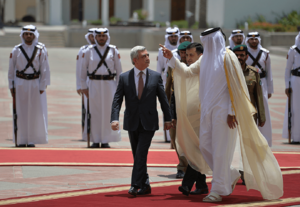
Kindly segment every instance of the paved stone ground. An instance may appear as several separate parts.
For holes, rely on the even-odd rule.
[[[66,167],[17,166],[13,167],[0,167],[0,199],[15,197],[50,193],[117,185],[124,184],[130,184],[131,167]],[[51,85],[47,90],[49,118],[49,144],[45,145],[37,145],[37,147],[62,148],[82,148],[86,147],[86,143],[81,141],[81,127],[80,122],[81,116],[81,100],[75,91],[75,61],[78,50],[70,48],[49,48],[49,58],[51,70]],[[287,140],[281,138],[284,112],[286,100],[284,93],[284,72],[286,60],[284,56],[271,55],[273,73],[275,93],[270,100],[270,105],[273,128],[273,151],[300,151],[300,145],[291,145],[287,144]],[[11,48],[0,48],[0,147],[13,147],[12,138],[11,98],[9,93],[7,79],[8,61]],[[157,181],[164,181],[175,179],[176,168],[147,168],[152,182]],[[162,129],[156,132],[151,147],[152,148],[170,149],[170,144],[164,142]],[[123,71],[126,71],[132,68],[128,49],[120,49]],[[122,141],[117,143],[111,143],[112,148],[130,148],[127,131],[122,131]],[[149,68],[156,69],[156,52],[150,52],[151,63]],[[159,110],[160,120],[160,128],[162,128],[162,115]],[[124,106],[121,113],[123,113]]]

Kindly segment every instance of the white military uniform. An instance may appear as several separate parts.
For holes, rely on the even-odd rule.
[[[291,47],[288,53],[287,60],[285,75],[285,84],[286,88],[289,88],[289,83],[290,81],[292,90],[291,99],[291,115],[292,113],[291,122],[291,140],[293,140],[293,142],[300,142],[300,110],[299,106],[300,100],[300,93],[298,92],[298,88],[300,88],[300,77],[291,74],[291,70],[297,69],[297,71],[300,71],[300,31],[299,33],[295,39],[295,45]],[[287,100],[285,114],[284,118],[283,131],[282,137],[284,138],[288,138],[289,137],[288,132],[288,102]],[[296,48],[298,48],[299,52],[298,52]]]
[[[244,44],[245,40],[245,36],[242,30],[233,30],[229,38],[228,37],[229,43],[230,44],[226,47],[229,49],[234,50],[232,49],[236,46],[233,40],[232,41],[232,37],[236,36],[241,35],[243,36],[243,40],[241,44]]]
[[[78,53],[76,60],[76,90],[80,90],[81,88],[81,71],[83,59],[82,57],[85,52],[86,48],[87,50],[89,46],[92,45],[88,37],[91,33],[92,35],[94,34],[94,30],[98,29],[96,28],[92,28],[88,30],[88,32],[85,36],[85,38],[88,43],[88,44],[81,47]],[[84,106],[85,110],[87,110],[86,106],[87,104],[87,100],[86,96],[82,95],[84,96]],[[86,133],[82,132],[82,140],[87,140],[87,135]],[[86,128],[86,123],[87,125],[86,119],[86,115],[85,117],[84,128]],[[87,77],[87,81],[88,83],[88,79]]]
[[[162,78],[164,87],[165,87],[167,76],[166,78],[167,71],[168,65],[167,67],[168,59],[164,57],[162,52],[162,48],[159,48],[159,50],[157,58],[157,69],[156,69],[158,73],[162,74]],[[180,31],[179,30],[177,27],[174,27],[173,29],[169,27],[169,28],[166,29],[165,42],[164,46],[168,49],[172,51],[172,50],[177,49],[178,45],[178,43],[177,41],[177,45],[171,45],[168,39],[169,36],[175,35],[179,36]]]
[[[180,42],[181,38],[185,36],[189,36],[191,39],[191,43],[195,42],[193,40],[193,38],[192,33],[189,31],[181,31],[179,37],[177,45],[179,46],[181,44]],[[179,55],[178,48],[177,48],[173,50],[172,49],[173,56],[179,60],[181,60],[180,53]]]
[[[17,144],[44,144],[48,143],[47,130],[47,116],[44,111],[47,110],[47,106],[43,106],[42,96],[39,91],[45,91],[50,79],[49,74],[50,76],[47,54],[43,46],[39,45],[38,42],[39,33],[37,32],[36,27],[32,25],[29,25],[24,27],[20,35],[23,43],[14,47],[10,56],[8,76],[9,88],[13,88],[13,80],[16,93],[16,101],[17,123],[18,130],[17,131]],[[27,60],[21,51],[20,47],[21,45],[30,59],[33,53],[35,47],[39,48],[32,63],[37,73],[40,72],[40,78],[28,80],[16,77],[16,72],[24,69],[28,62]],[[22,36],[24,32],[29,32],[35,35],[32,45],[25,44]],[[31,66],[23,74],[32,74],[35,72]]]
[[[261,69],[258,65],[253,66],[259,69],[259,73],[261,74],[262,72],[262,68],[266,73],[266,77],[261,79],[264,104],[266,120],[265,124],[263,127],[259,127],[259,129],[264,136],[267,140],[270,147],[272,146],[272,128],[270,112],[268,102],[268,94],[273,94],[274,91],[273,86],[273,81],[271,67],[271,63],[269,55],[269,51],[262,47],[260,43],[261,43],[261,40],[258,32],[251,32],[253,33],[248,33],[246,40],[246,44],[248,48],[248,52],[255,58],[256,58],[261,49],[263,51],[259,61],[257,62],[261,65]],[[257,38],[259,41],[258,47],[255,50],[250,47],[248,41],[251,38]],[[249,57],[246,62],[247,65],[251,65],[254,61],[250,58],[250,54]]]
[[[115,45],[109,45],[110,41],[109,33],[107,28],[101,28],[94,31],[94,35],[103,33],[107,35],[108,39],[106,43],[103,47],[98,44],[96,40],[96,45],[90,45],[83,55],[83,66],[81,72],[81,89],[89,89],[89,105],[91,117],[91,141],[94,143],[102,143],[117,142],[121,140],[121,134],[120,130],[114,132],[111,128],[110,120],[111,112],[111,106],[113,99],[117,86],[119,80],[119,76],[122,72],[122,68],[121,64],[120,57],[118,50]],[[87,84],[87,71],[91,74],[97,67],[98,63],[100,62],[100,58],[95,49],[96,46],[100,52],[103,56],[108,45],[110,47],[109,51],[105,59],[105,61],[112,74],[116,74],[115,80],[91,80],[91,78]],[[104,63],[98,69],[95,75],[109,75],[108,69],[106,67]],[[87,131],[87,127],[85,127],[84,132],[86,135]]]

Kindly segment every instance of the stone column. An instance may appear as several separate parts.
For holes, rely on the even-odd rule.
[[[4,15],[4,19],[3,21],[4,23],[10,21],[14,22],[16,20],[15,15],[15,0],[8,0],[10,1],[5,1]]]
[[[36,22],[41,22],[41,18],[42,19],[40,15],[41,13],[41,9],[40,0],[36,0]]]
[[[148,0],[148,21],[154,21],[154,0]]]
[[[48,0],[49,2],[49,25],[62,25],[62,0]]]
[[[101,3],[102,3],[101,6],[101,15],[102,25],[104,26],[108,26],[109,24],[109,0],[102,0]]]

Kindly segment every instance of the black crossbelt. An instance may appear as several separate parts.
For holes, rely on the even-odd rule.
[[[263,51],[261,50],[260,50],[256,58],[253,57],[251,53],[248,53],[250,57],[253,61],[252,65],[251,66],[255,67],[256,64],[260,69],[261,71],[260,75],[260,78],[265,78],[266,76],[266,72],[262,67],[259,62],[258,62],[260,58]]]
[[[24,69],[21,71],[19,72],[24,73],[29,67],[30,65],[33,69],[34,73],[37,73],[32,63],[36,55],[37,51],[37,49],[39,48],[35,47],[31,58],[29,59],[28,55],[27,54],[22,46],[22,45],[19,47],[21,51],[25,57],[28,62],[25,68],[26,69]]]
[[[300,51],[298,47],[296,47],[295,49],[300,55]]]
[[[103,63],[107,69],[108,72],[110,76],[114,74],[111,73],[111,71],[108,67],[107,62],[106,64],[105,59],[107,55],[110,48],[108,45],[105,51],[103,56],[102,56],[97,47],[97,46],[95,47],[94,48],[96,52],[99,56],[100,57],[100,61],[97,66],[97,68],[89,75],[95,75],[95,74],[99,68],[100,68]]]

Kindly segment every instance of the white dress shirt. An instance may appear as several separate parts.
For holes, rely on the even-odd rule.
[[[134,75],[135,79],[136,93],[138,97],[138,87],[140,75],[140,72],[143,72],[143,75],[142,76],[144,85],[145,87],[146,78],[147,68],[143,70],[140,70],[135,67],[134,68]]]

